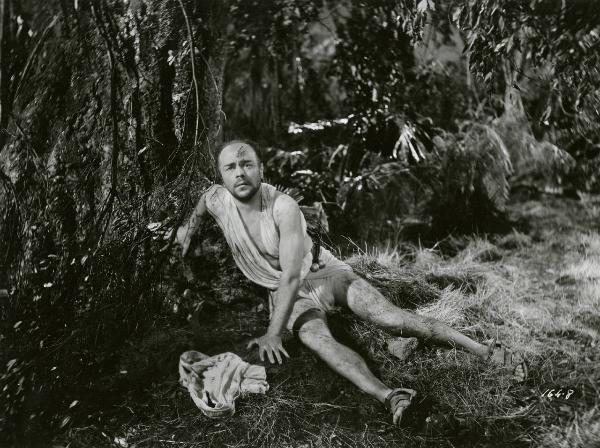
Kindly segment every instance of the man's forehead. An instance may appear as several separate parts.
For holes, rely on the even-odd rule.
[[[238,159],[257,159],[256,153],[254,149],[249,145],[245,143],[239,142],[235,142],[224,147],[220,155],[220,160],[224,163]]]

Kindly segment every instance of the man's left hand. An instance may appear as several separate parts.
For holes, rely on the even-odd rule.
[[[290,357],[286,350],[283,348],[281,336],[275,335],[268,334],[268,333],[260,337],[252,339],[249,343],[247,347],[249,349],[256,345],[258,347],[260,360],[264,362],[264,354],[266,353],[271,363],[275,363],[275,359],[277,359],[278,363],[282,365],[282,354],[289,358]]]

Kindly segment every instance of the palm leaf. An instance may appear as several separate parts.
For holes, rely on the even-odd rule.
[[[510,192],[509,178],[513,171],[510,155],[502,139],[494,129],[487,125],[473,124],[468,129],[463,138],[463,147],[469,152],[469,156],[473,159],[473,163],[475,170],[474,184],[469,187],[478,190],[493,208],[499,211],[504,211]]]
[[[276,185],[273,185],[277,190],[288,195],[298,203],[302,202],[304,198],[302,194],[298,188],[294,187],[285,187],[279,184],[274,184]]]

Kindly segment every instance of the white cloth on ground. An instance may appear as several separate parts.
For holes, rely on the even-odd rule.
[[[202,412],[209,417],[216,418],[232,415],[235,411],[235,400],[241,395],[252,393],[265,394],[269,388],[266,378],[266,372],[264,367],[250,364],[242,360],[238,355],[228,352],[210,357],[197,351],[186,351],[180,357],[179,365],[180,383],[187,388],[193,401]]]

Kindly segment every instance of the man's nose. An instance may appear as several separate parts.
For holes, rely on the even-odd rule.
[[[244,170],[243,170],[241,165],[237,165],[235,169],[235,175],[236,177],[240,177],[244,175]]]

